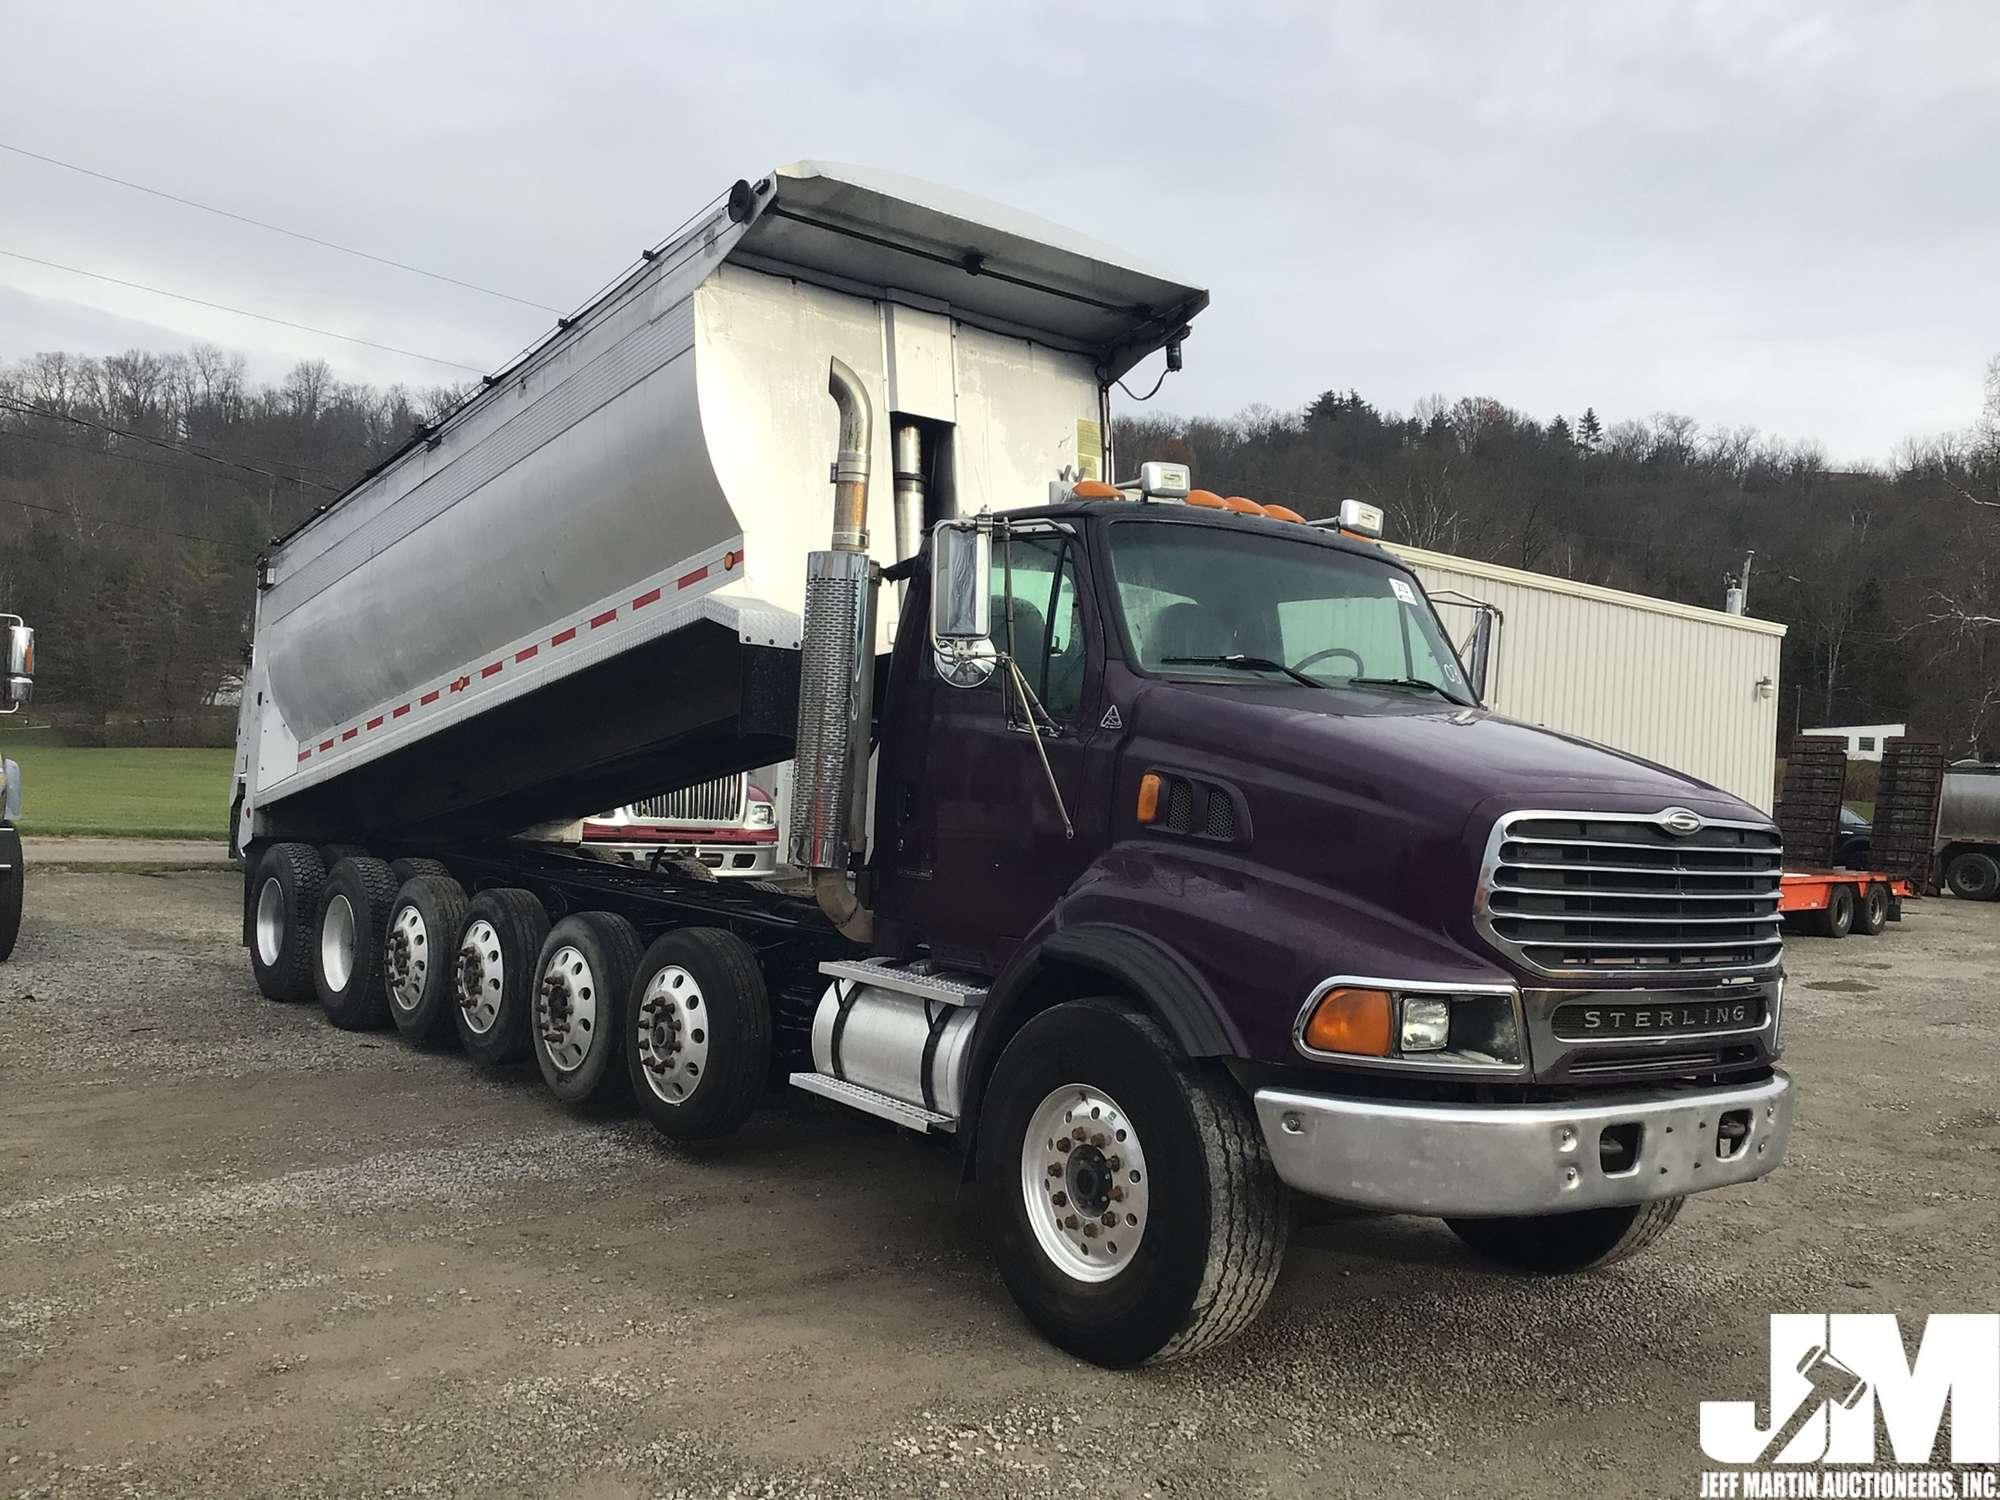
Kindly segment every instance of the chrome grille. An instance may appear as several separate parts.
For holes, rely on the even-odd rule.
[[[684,823],[711,826],[736,824],[743,816],[747,777],[743,772],[695,784],[683,789],[642,799],[628,805],[625,811],[630,821]]]
[[[1740,972],[1777,964],[1782,946],[1779,906],[1782,848],[1777,830],[1766,824],[1711,821],[1686,834],[1670,831],[1662,815],[1522,812],[1500,819],[1490,840],[1478,895],[1477,925],[1488,940],[1535,972],[1552,975]]]

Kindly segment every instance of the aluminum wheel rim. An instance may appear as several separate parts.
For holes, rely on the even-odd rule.
[[[589,1055],[596,1032],[598,1016],[596,982],[587,958],[576,948],[565,944],[549,958],[536,999],[537,1035],[552,1065],[561,1073],[572,1073],[582,1066]]]
[[[283,890],[277,878],[271,877],[266,880],[260,889],[256,912],[256,939],[259,958],[267,967],[276,965],[281,955],[285,928]]]
[[[427,927],[421,912],[413,905],[405,905],[393,916],[385,943],[386,961],[385,969],[391,1003],[404,1013],[414,1011],[421,1000],[427,978],[429,960]]]
[[[661,969],[649,982],[638,1007],[636,1037],[646,1083],[652,1094],[664,1104],[678,1107],[692,1096],[707,1068],[709,1012],[699,985],[690,971],[671,964]]]
[[[1021,1188],[1028,1221],[1044,1254],[1062,1273],[1079,1282],[1100,1283],[1112,1279],[1131,1264],[1146,1231],[1151,1181],[1140,1138],[1128,1115],[1107,1093],[1091,1086],[1071,1083],[1052,1090],[1031,1115],[1021,1145]]]
[[[329,902],[321,925],[320,948],[321,970],[330,989],[337,992],[345,989],[352,975],[354,966],[356,925],[353,908],[345,895],[335,894]]]
[[[499,936],[490,922],[479,918],[468,925],[459,954],[457,998],[465,1024],[475,1034],[484,1035],[492,1029],[497,1020],[504,993],[505,969]]]

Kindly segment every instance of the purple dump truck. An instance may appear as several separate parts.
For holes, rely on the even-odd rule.
[[[748,182],[451,417],[266,556],[239,745],[234,837],[246,856],[243,937],[265,994],[319,1000],[335,1024],[452,1037],[481,1065],[529,1057],[565,1102],[627,1093],[668,1137],[725,1134],[781,1084],[956,1144],[1009,1290],[1053,1343],[1108,1366],[1204,1350],[1254,1320],[1277,1278],[1297,1197],[1443,1219],[1472,1250],[1521,1273],[1584,1272],[1649,1245],[1692,1193],[1761,1178],[1782,1157],[1796,1099],[1777,1061],[1783,987],[1777,831],[1743,802],[1668,769],[1496,717],[1481,706],[1482,653],[1456,654],[1413,572],[1376,545],[1380,515],[1350,501],[1334,526],[1195,488],[1176,464],[1117,466],[1109,445],[1109,383],[1162,348],[1173,363],[1206,294],[1070,232],[940,188],[810,162]],[[803,881],[724,883],[584,858],[512,834],[791,757],[790,855]]]

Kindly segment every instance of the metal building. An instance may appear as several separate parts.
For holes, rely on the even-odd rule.
[[[1392,547],[1416,569],[1456,639],[1469,635],[1475,612],[1451,596],[1488,603],[1502,612],[1488,680],[1488,702],[1509,717],[1598,742],[1697,776],[1768,812],[1774,802],[1780,649],[1784,625],[1409,547]]]

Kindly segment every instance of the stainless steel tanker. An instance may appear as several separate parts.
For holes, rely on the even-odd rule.
[[[832,502],[824,478],[837,420],[826,393],[829,355],[853,368],[875,406],[872,468],[899,481],[873,490],[867,554],[886,565],[913,551],[924,523],[953,514],[1042,502],[1054,477],[1100,478],[1108,449],[1104,384],[1177,332],[1208,298],[1070,231],[942,188],[854,168],[800,162],[733,190],[468,404],[270,550],[263,565],[239,737],[235,841],[393,831],[403,838],[504,832],[789,756],[806,553],[827,536]]]

